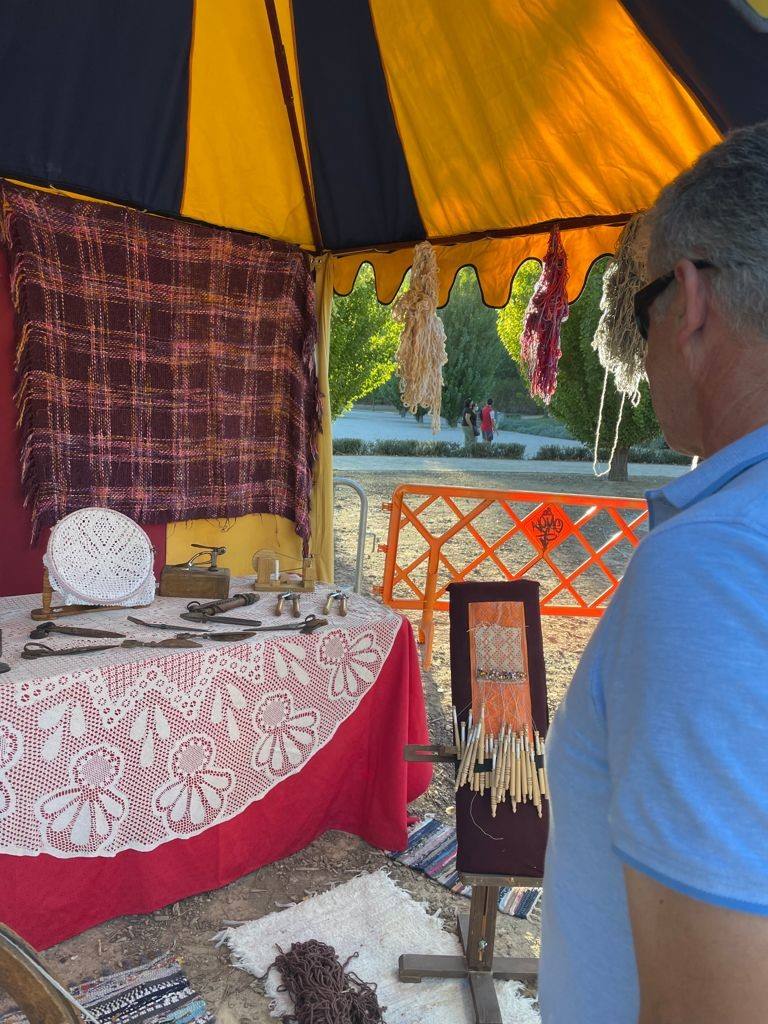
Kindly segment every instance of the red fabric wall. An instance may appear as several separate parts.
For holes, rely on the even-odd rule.
[[[20,477],[19,449],[16,428],[16,410],[13,398],[15,375],[14,371],[15,331],[6,253],[0,247],[0,596],[38,592],[41,586],[42,560],[49,532],[44,530],[36,546],[30,547],[31,525],[29,513],[23,506]],[[155,549],[156,557],[155,566],[158,573],[165,560],[166,527],[162,523],[143,526]]]

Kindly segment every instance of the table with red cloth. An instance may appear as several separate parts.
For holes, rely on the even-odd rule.
[[[34,624],[28,614],[40,600],[38,596],[0,598],[0,620],[10,672],[0,676],[0,919],[41,949],[118,915],[150,912],[185,897],[222,886],[267,863],[289,856],[331,828],[347,831],[382,849],[405,847],[408,804],[429,786],[432,767],[403,761],[404,744],[427,742],[427,725],[418,660],[410,624],[375,601],[353,595],[347,617],[331,612],[328,626],[310,634],[279,632],[226,643],[207,640],[195,649],[116,649],[28,661],[18,658]],[[114,630],[133,638],[158,640],[170,635],[130,624],[127,610],[80,614],[66,624]],[[133,613],[150,622],[179,623],[185,600],[159,597],[151,607]],[[258,604],[239,612],[270,625],[295,623],[289,616],[274,617],[274,596],[264,595]],[[94,646],[119,641],[78,639],[54,634],[46,641],[51,647]],[[302,615],[322,612],[326,589],[302,599]]]

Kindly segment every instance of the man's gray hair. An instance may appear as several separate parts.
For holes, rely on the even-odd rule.
[[[719,308],[737,330],[753,331],[768,337],[768,121],[731,132],[725,140],[702,155],[695,164],[662,190],[653,208],[649,211],[650,243],[648,254],[649,278],[670,271],[681,258],[704,259],[721,269],[711,274],[711,287]]]

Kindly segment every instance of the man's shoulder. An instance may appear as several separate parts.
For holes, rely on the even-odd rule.
[[[650,599],[664,605],[670,600],[674,603],[685,602],[695,594],[698,608],[717,598],[723,589],[729,589],[739,581],[768,595],[768,497],[755,494],[753,489],[734,486],[727,498],[720,492],[677,514],[651,531],[641,542],[629,564],[619,591],[623,601],[632,604]]]
[[[650,551],[673,544],[700,546],[710,534],[717,534],[719,539],[730,531],[736,537],[752,536],[757,544],[762,546],[768,539],[768,459],[752,466],[712,493],[701,498],[689,507],[682,510],[652,531],[643,543]]]

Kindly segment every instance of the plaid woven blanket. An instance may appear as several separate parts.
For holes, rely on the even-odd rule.
[[[5,184],[2,191],[3,230],[10,255],[12,289],[19,320],[18,401],[24,494],[32,513],[35,534],[69,512],[90,505],[107,505],[143,522],[234,517],[253,512],[274,513],[291,519],[306,545],[310,530],[309,501],[321,409],[314,360],[315,336],[314,289],[307,257],[292,247],[240,233],[162,218],[122,208],[71,199]]]

